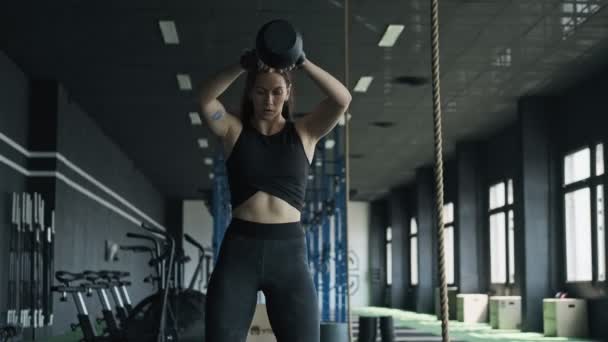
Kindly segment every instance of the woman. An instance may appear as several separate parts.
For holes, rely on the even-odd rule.
[[[241,56],[240,62],[224,69],[205,83],[200,92],[202,111],[211,131],[222,140],[225,153],[232,208],[232,220],[227,230],[208,286],[206,309],[206,342],[244,342],[255,310],[258,290],[262,290],[265,295],[269,320],[278,342],[318,342],[320,338],[317,296],[308,265],[305,233],[300,223],[308,172],[317,142],[333,129],[350,104],[351,96],[348,90],[335,78],[302,55],[296,64],[286,70],[275,70],[264,65],[257,57],[254,51],[248,51]],[[291,117],[294,90],[290,73],[294,69],[303,70],[321,89],[326,96],[311,113],[295,121]],[[217,98],[245,71],[247,78],[240,113],[228,112]]]

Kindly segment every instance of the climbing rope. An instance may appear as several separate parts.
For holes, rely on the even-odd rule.
[[[439,15],[438,0],[431,0],[431,31],[432,53],[432,81],[434,134],[436,205],[438,224],[438,247],[439,253],[438,257],[440,284],[440,290],[442,342],[449,342],[449,306],[447,292],[447,284],[445,263],[444,226],[443,210],[444,202],[442,135],[442,122],[440,88],[439,32]],[[349,0],[345,0],[344,7],[344,26],[345,86],[349,88]],[[349,197],[349,133],[348,110],[345,114],[345,150],[346,200],[348,204]],[[351,318],[350,293],[347,285],[347,315],[349,342],[353,340]],[[346,251],[349,251],[348,236],[347,232],[346,241]],[[349,280],[349,272],[347,268],[347,284]]]
[[[444,200],[442,136],[442,120],[440,90],[440,72],[439,49],[439,15],[438,0],[431,0],[431,29],[432,51],[432,80],[433,102],[434,138],[435,166],[436,207],[438,222],[438,247],[439,253],[438,258],[440,282],[440,293],[442,333],[442,342],[450,342],[448,329],[449,311],[449,306],[447,292],[447,285],[445,263],[444,224],[443,212]]]
[[[346,264],[346,285],[345,289],[346,293],[347,319],[348,341],[353,342],[353,335],[351,317],[351,311],[349,259],[348,219],[348,205],[350,196],[350,192],[349,151],[350,150],[349,143],[350,139],[349,134],[349,122],[348,117],[349,109],[348,107],[344,114],[344,128],[345,132],[344,136],[345,140],[344,146],[345,146],[344,156],[345,162],[345,195],[346,201],[345,205],[346,215],[345,243],[345,251],[344,255]],[[350,89],[349,82],[349,54],[350,50],[349,43],[350,30],[349,11],[349,0],[345,0],[344,5],[344,84],[348,90]]]

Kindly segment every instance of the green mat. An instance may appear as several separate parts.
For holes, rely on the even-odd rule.
[[[588,339],[557,337],[545,337],[539,333],[535,333],[521,332],[517,330],[504,330],[492,329],[489,324],[484,324],[478,323],[474,324],[455,321],[450,321],[449,326],[449,330],[451,339],[457,339],[463,341],[485,342],[492,341],[558,341],[581,342],[600,342]],[[392,316],[396,327],[402,326],[441,336],[441,322],[437,319],[435,315],[423,314],[395,309],[378,307],[358,307],[352,309],[352,315],[373,316]]]
[[[38,338],[37,341],[50,342],[78,342],[83,339],[83,335],[80,329],[76,329],[76,331],[69,331],[64,334],[56,336],[45,338]],[[95,325],[96,332],[100,332],[104,330],[104,324],[103,323]],[[24,337],[23,342],[34,342],[30,339]]]
[[[501,342],[502,341],[557,341],[580,342],[600,342],[595,340],[557,337],[545,337],[541,334],[537,333],[526,333],[515,330],[501,330],[493,329],[487,324],[481,324],[463,323],[455,321],[450,321],[449,329],[451,339],[457,339],[461,341],[486,342],[491,341]],[[441,336],[441,322],[433,315],[423,314],[395,309],[376,307],[359,307],[352,310],[352,315],[375,316],[392,316],[396,327],[403,327],[412,328],[422,332],[428,333]],[[48,342],[77,342],[83,337],[79,330],[78,330],[61,336],[57,336],[46,340]],[[98,331],[102,330],[103,326],[97,326]]]

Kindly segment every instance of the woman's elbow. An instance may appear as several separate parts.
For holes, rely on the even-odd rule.
[[[350,92],[347,89],[340,102],[340,105],[346,108],[349,106],[352,100],[352,96]]]

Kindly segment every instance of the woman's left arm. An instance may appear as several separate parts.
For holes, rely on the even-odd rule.
[[[330,74],[306,58],[301,68],[321,89],[327,96],[324,100],[320,102],[312,112],[301,119],[304,128],[311,139],[318,141],[331,131],[336,125],[347,109],[351,101],[352,97],[347,88],[338,80]]]

